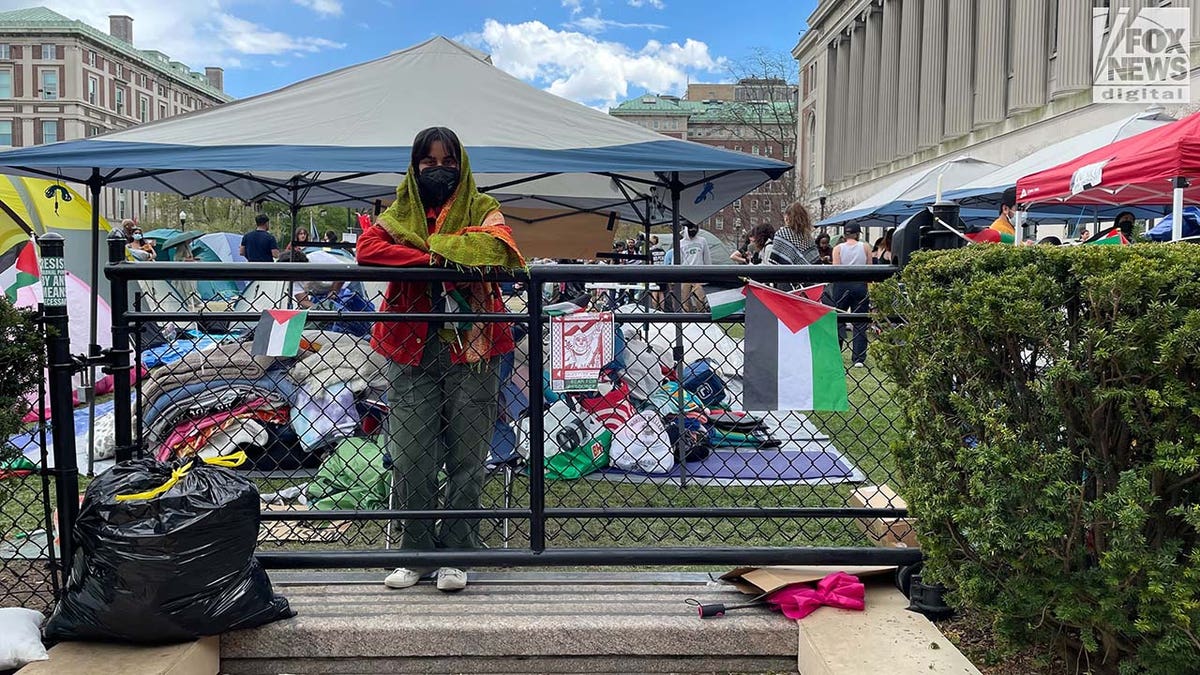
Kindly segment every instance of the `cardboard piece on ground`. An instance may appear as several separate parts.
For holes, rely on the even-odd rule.
[[[18,671],[20,675],[171,675],[217,675],[220,669],[220,637],[212,636],[188,643],[150,646],[80,642],[62,642],[49,650],[50,660],[32,663]]]
[[[913,524],[916,519],[908,518],[858,518],[858,522],[875,546],[900,547],[916,548],[920,547]],[[902,509],[907,508],[906,502],[887,485],[883,484],[878,486],[867,485],[856,489],[851,493],[850,502],[856,506],[866,508],[893,508]]]
[[[258,543],[270,542],[274,543],[286,541],[314,543],[334,543],[340,541],[350,527],[350,521],[295,521],[263,521],[260,526]],[[308,511],[307,506],[299,504],[272,504],[264,506],[267,511]]]
[[[866,577],[892,574],[896,568],[892,566],[773,566],[758,567],[749,566],[736,568],[722,575],[720,579],[729,583],[743,593],[756,596],[771,592],[792,584],[817,582],[831,574],[842,572],[862,578]]]

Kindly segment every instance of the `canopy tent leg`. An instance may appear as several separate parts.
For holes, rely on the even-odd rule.
[[[91,177],[88,182],[91,202],[91,229],[90,280],[91,286],[89,324],[89,358],[99,357],[100,353],[98,342],[98,309],[100,237],[99,215],[101,186],[103,182],[99,168],[93,168]],[[95,434],[94,429],[96,420],[95,381],[95,367],[89,359],[85,389],[88,402],[88,457],[87,476],[94,476],[95,452]]]
[[[684,358],[683,323],[675,323],[675,342],[674,355],[677,387],[676,396],[678,407],[675,423],[677,427],[677,438],[674,450],[677,461],[680,467],[680,488],[685,487],[687,478],[686,473],[684,443],[683,445],[685,426],[684,422],[685,404],[683,384]],[[672,172],[670,184],[671,196],[673,261],[675,265],[682,265],[681,246],[680,240],[681,236],[680,199],[681,186],[678,172]],[[683,284],[675,283],[672,290],[673,294],[678,300],[676,311],[686,311],[686,303],[682,293]],[[694,288],[689,284],[689,291]]]
[[[1173,199],[1172,204],[1172,241],[1177,241],[1183,238],[1183,219],[1184,189],[1190,185],[1186,177],[1177,177],[1172,179],[1173,191],[1172,195]]]

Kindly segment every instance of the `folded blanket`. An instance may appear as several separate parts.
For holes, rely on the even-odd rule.
[[[387,359],[370,348],[369,339],[359,338],[349,334],[325,331],[305,331],[303,336],[316,350],[305,354],[289,370],[289,376],[307,392],[314,395],[332,384],[343,384],[357,395],[367,390],[385,391],[388,384],[386,374]]]
[[[250,353],[251,343],[247,342],[220,343],[211,349],[191,352],[180,360],[152,371],[149,379],[144,383],[143,392],[146,400],[154,401],[164,393],[173,389],[198,382],[226,379],[259,379],[280,359],[267,356],[255,356]]]

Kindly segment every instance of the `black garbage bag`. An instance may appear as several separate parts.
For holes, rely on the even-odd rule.
[[[50,640],[95,640],[149,643],[179,642],[260,625],[294,615],[285,598],[274,594],[269,578],[254,557],[260,518],[259,493],[248,479],[230,470],[193,458],[164,464],[147,458],[121,463],[89,483],[75,529],[75,556],[69,581],[45,631]]]

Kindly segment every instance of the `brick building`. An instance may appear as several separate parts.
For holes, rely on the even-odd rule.
[[[232,100],[223,90],[223,69],[207,67],[202,75],[159,51],[137,49],[133,43],[133,18],[112,15],[108,34],[43,7],[36,7],[0,13],[0,147],[18,147],[84,138],[201,109]],[[110,187],[101,196],[101,213],[111,221],[141,217],[145,207],[144,194]]]
[[[744,79],[732,84],[690,83],[686,96],[648,95],[626,101],[608,111],[613,115],[668,136],[732,150],[792,162],[796,148],[796,124],[798,86],[777,79]],[[782,212],[795,197],[795,178],[789,173],[779,180],[771,181],[699,224],[728,242],[734,242],[760,224],[782,225]]]

